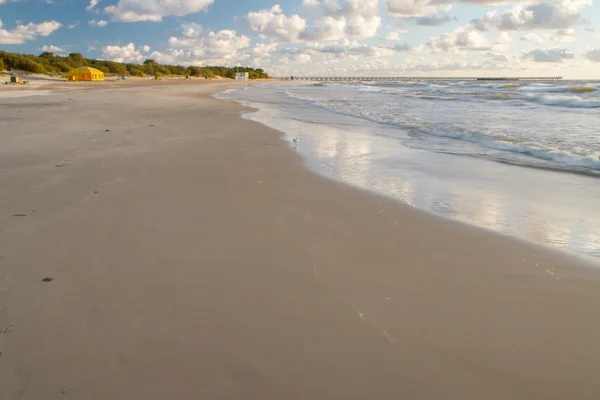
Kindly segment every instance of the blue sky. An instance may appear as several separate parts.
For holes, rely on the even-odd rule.
[[[557,0],[520,2],[509,0],[261,0],[250,1],[215,0],[0,0],[0,50],[37,54],[45,50],[61,54],[78,51],[88,57],[130,62],[141,62],[149,57],[160,62],[187,65],[246,65],[262,67],[275,76],[298,75],[489,75],[493,76],[560,75],[570,78],[600,78],[600,0]]]

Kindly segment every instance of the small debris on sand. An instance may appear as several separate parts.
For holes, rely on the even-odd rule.
[[[12,214],[13,217],[26,217],[27,215],[28,214],[17,213],[16,214]]]
[[[108,132],[111,130],[107,129],[104,131]]]
[[[55,167],[61,167],[66,166],[66,164],[56,164]]]
[[[92,192],[95,194],[96,194],[100,193],[97,191]]]
[[[42,282],[49,282],[53,281],[53,278],[51,277],[46,277],[42,279]]]

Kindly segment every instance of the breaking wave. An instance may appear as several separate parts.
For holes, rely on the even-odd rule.
[[[560,96],[552,95],[554,96],[540,95],[528,95],[523,98],[528,101],[533,102],[544,105],[551,106],[557,106],[573,108],[600,108],[600,99],[587,99],[579,97],[573,96]]]

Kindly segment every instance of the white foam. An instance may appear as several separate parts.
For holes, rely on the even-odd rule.
[[[584,99],[580,97],[576,96],[558,96],[556,95],[552,96],[540,95],[542,96],[534,95],[528,95],[524,97],[526,100],[538,103],[543,105],[554,106],[559,106],[573,108],[596,108],[600,107],[600,99]]]

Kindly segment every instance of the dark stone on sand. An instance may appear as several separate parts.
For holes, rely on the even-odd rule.
[[[14,217],[25,217],[28,215],[20,213],[16,213],[16,214],[11,215]]]
[[[56,164],[55,167],[61,167],[66,166],[66,164]]]
[[[43,278],[42,281],[43,282],[50,282],[54,279],[51,277],[45,277],[47,278]]]
[[[108,132],[111,130],[107,129],[104,131]]]
[[[92,192],[95,194],[100,193],[97,191]]]

